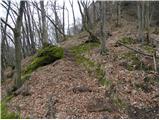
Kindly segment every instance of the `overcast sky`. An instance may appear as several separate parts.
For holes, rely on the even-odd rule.
[[[73,24],[73,17],[72,10],[70,5],[69,0],[57,0],[57,5],[61,6],[62,8],[63,4],[63,1],[65,1],[65,5],[66,7],[69,11],[69,23],[70,25]],[[73,0],[73,3],[76,20],[78,18],[82,19],[81,18],[81,14],[80,16],[79,8],[77,2],[77,0]],[[6,9],[4,8],[0,5],[1,6],[0,9],[0,14],[1,12],[0,16],[3,18],[7,17],[6,16]],[[65,22],[67,27],[68,18],[67,15],[68,17],[67,13],[68,14],[66,10],[65,13]],[[11,2],[16,3],[16,1],[19,5],[20,1],[21,0],[11,0]],[[51,0],[45,0],[44,1],[45,5],[45,9],[47,9],[48,6],[46,4],[48,3],[46,2]],[[9,19],[9,23],[12,24],[11,21],[10,17]],[[53,13],[49,11],[49,14],[52,15]],[[33,0],[38,2],[41,0]],[[1,1],[0,1],[1,4],[3,2]],[[27,0],[30,1],[32,0]],[[53,1],[55,0],[52,0]]]
[[[68,10],[69,12],[69,22],[70,28],[73,24],[73,17],[72,10],[70,5],[69,0],[56,0],[57,1],[57,5],[62,7],[63,6],[63,2],[65,1],[65,6]],[[80,14],[78,5],[77,0],[73,0],[73,4],[75,16],[76,19],[81,19],[81,15]],[[53,1],[54,3],[54,0],[44,0],[45,7],[46,11],[48,8],[48,13],[52,18],[53,19],[54,19],[54,15],[53,11],[50,10],[49,6],[47,6],[47,1]],[[1,5],[0,6],[0,15],[2,19],[3,17],[5,21],[6,16],[6,12],[7,12],[5,8]],[[66,10],[65,12],[65,31],[67,30],[68,24],[68,13]],[[12,21],[10,16],[9,15],[8,22],[13,28],[15,27]],[[16,3],[17,4],[19,5],[20,1],[21,0],[11,0],[11,3]],[[60,16],[61,18],[59,19],[62,19],[62,10],[60,11],[58,11],[59,18]],[[37,14],[34,14],[34,19],[38,21],[38,19]],[[39,3],[41,1],[39,0],[28,0],[28,1],[32,2],[30,1],[35,1]],[[12,7],[18,12],[17,8],[16,8],[11,4],[11,8]],[[7,28],[8,30],[6,31],[10,30],[10,33],[13,35],[12,31],[8,28]],[[0,4],[1,3],[3,2],[0,0]],[[1,38],[1,33],[0,36]],[[4,0],[6,1],[8,0]],[[35,11],[36,13],[36,10]]]

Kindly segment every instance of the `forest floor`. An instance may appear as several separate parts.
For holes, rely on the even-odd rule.
[[[100,47],[94,47],[85,52],[81,54],[85,59],[81,61],[77,62],[77,56],[71,52],[74,47],[81,45],[88,39],[88,35],[84,33],[75,36],[66,41],[62,42],[61,45],[65,50],[65,54],[63,59],[58,60],[51,64],[39,68],[33,72],[29,80],[24,83],[28,88],[30,95],[26,96],[21,95],[14,96],[7,104],[10,111],[20,112],[21,118],[69,118],[67,119],[76,118],[82,119],[89,118],[101,119],[114,118],[159,118],[159,92],[158,75],[152,70],[136,69],[132,70],[128,70],[124,64],[131,62],[129,60],[125,61],[122,56],[127,53],[132,51],[128,49],[123,46],[117,45],[117,41],[121,38],[125,36],[134,38],[134,31],[131,31],[132,27],[128,26],[130,29],[126,27],[113,30],[112,35],[107,41],[106,46],[108,50],[108,55],[102,56],[100,54]],[[96,77],[96,72],[90,69],[90,65],[86,67],[88,61],[92,61],[88,63],[94,63],[93,67],[99,68],[104,76],[103,86],[100,82],[98,77]],[[11,83],[9,78],[6,82],[2,83],[2,98]],[[141,49],[140,44],[135,43],[128,46],[132,47]],[[29,58],[24,60],[23,65],[28,64]],[[143,56],[135,55],[141,59],[145,57]],[[149,58],[145,58],[151,63],[153,63]],[[84,64],[82,63],[86,60]],[[100,67],[96,66],[100,65]]]

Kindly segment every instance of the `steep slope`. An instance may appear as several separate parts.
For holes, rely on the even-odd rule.
[[[103,56],[99,55],[100,48],[96,47],[89,50],[89,52],[85,52],[81,55],[86,58],[94,62],[100,64],[105,72],[105,77],[110,81],[110,85],[105,87],[100,84],[98,78],[95,77],[96,73],[90,73],[83,64],[80,63],[80,66],[76,61],[76,56],[72,53],[71,53],[70,49],[76,46],[83,44],[88,38],[88,34],[86,33],[77,34],[76,36],[69,38],[69,40],[65,41],[60,44],[65,50],[65,54],[64,58],[46,66],[39,68],[33,72],[29,80],[25,82],[24,86],[28,89],[29,95],[25,95],[21,94],[14,97],[9,101],[8,106],[11,111],[20,112],[22,118],[78,118],[82,119],[87,118],[94,118],[98,119],[103,118],[158,118],[158,107],[159,109],[158,100],[159,96],[158,92],[157,73],[153,72],[153,70],[146,71],[143,69],[139,69],[129,70],[121,63],[123,62],[128,64],[129,62],[119,58],[126,53],[131,52],[130,50],[122,46],[117,45],[117,41],[124,37],[130,37],[135,39],[136,35],[136,26],[132,23],[126,23],[125,27],[111,29],[112,31],[112,36],[107,39],[106,45],[109,51],[109,55]],[[139,49],[141,49],[140,45],[136,43],[128,45],[131,47],[136,47]],[[137,55],[141,61],[144,56]],[[144,82],[147,78],[149,82]],[[150,60],[149,63],[153,63]]]

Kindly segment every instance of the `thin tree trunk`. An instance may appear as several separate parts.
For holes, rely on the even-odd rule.
[[[74,10],[73,5],[73,0],[72,1],[72,2],[69,0],[72,10],[73,18],[74,30],[75,33],[76,31],[76,23]]]
[[[64,21],[65,15],[65,2],[63,2],[63,32],[65,35],[65,19]]]
[[[150,11],[149,7],[150,9],[149,1],[146,1],[146,23],[147,37],[147,41],[149,44],[150,40],[150,12],[148,11]]]
[[[46,13],[44,7],[44,1],[40,1],[41,10],[42,20],[42,37],[43,45],[44,47],[47,42],[48,44],[48,36],[46,22]]]
[[[105,27],[106,23],[105,25],[106,18],[105,20],[106,16],[106,11],[105,6],[106,6],[104,1],[102,2],[101,0],[100,5],[100,11],[101,15],[100,13],[101,17],[101,21],[100,25],[101,31],[101,53],[103,56],[106,52],[106,45],[105,47],[106,40],[106,36]]]
[[[15,87],[16,89],[20,87],[21,87],[22,83],[21,78],[21,31],[22,21],[25,4],[25,1],[20,1],[20,6],[19,13],[17,18],[16,23],[14,30],[14,34],[15,46]]]
[[[30,6],[29,8],[29,4],[30,3],[26,2],[27,7],[26,10],[28,21],[29,30],[31,43],[31,53],[32,55],[36,52],[35,47],[34,39],[33,32],[31,24],[31,20],[30,15],[32,13],[29,12]]]
[[[1,30],[2,28],[1,33],[2,37],[1,46],[1,53],[2,51],[1,56],[1,69],[2,67],[1,72],[1,80],[4,80],[4,76],[5,62],[5,40],[7,40],[6,35],[6,30],[7,26],[6,23],[3,30],[2,21],[1,23]],[[6,19],[5,21],[7,24],[8,20],[9,13],[10,7],[10,0],[9,3],[7,10]]]
[[[142,17],[141,15],[142,23],[142,31],[141,29],[142,33],[142,34],[141,38],[143,44],[144,42],[144,21],[145,23],[144,18],[145,17],[144,14],[145,10],[144,9],[144,1],[142,1],[141,5],[142,3],[142,15],[141,13]]]
[[[69,24],[69,12],[67,8],[68,18],[68,30],[67,31],[68,35],[70,35],[70,31]]]

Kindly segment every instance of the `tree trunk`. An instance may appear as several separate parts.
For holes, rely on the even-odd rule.
[[[137,4],[137,8],[138,12],[137,10],[138,20],[138,40],[143,43],[144,43],[144,1],[138,1]]]
[[[46,13],[44,7],[44,1],[40,1],[41,10],[42,22],[42,43],[44,47],[48,42],[48,38],[47,28],[46,24],[47,26],[46,19]]]
[[[149,7],[150,9],[149,1],[146,1],[146,23],[147,37],[147,41],[149,44],[150,40],[150,12],[148,11],[150,11]]]
[[[106,34],[105,30],[106,26],[105,28],[106,24],[105,21],[106,21],[105,17],[106,19],[106,8],[105,10],[106,6],[105,8],[106,5],[104,1],[101,1],[100,4],[100,11],[101,15],[100,13],[101,18],[100,29],[101,27],[100,31],[101,29],[101,55],[107,54],[106,53],[106,45],[105,47],[106,39]]]
[[[85,29],[85,17],[82,11],[82,9],[79,1],[78,0],[78,4],[81,15],[82,19],[82,31],[86,30]]]
[[[70,35],[70,31],[69,24],[69,12],[67,8],[68,18],[68,30],[67,31],[68,35]]]
[[[72,1],[72,2],[69,0],[72,10],[73,18],[74,30],[75,33],[76,31],[76,23],[74,10],[73,5],[73,0]]]
[[[34,38],[32,27],[31,22],[30,13],[29,8],[30,10],[29,4],[30,3],[26,2],[27,8],[26,10],[28,21],[29,30],[31,43],[31,54],[33,55],[36,51],[35,47]]]
[[[20,5],[19,14],[17,18],[16,23],[14,30],[14,34],[15,46],[15,87],[16,89],[20,87],[21,87],[22,83],[21,78],[21,31],[22,21],[25,4],[25,1],[20,1]]]
[[[3,29],[2,23],[1,21],[1,30],[2,28],[1,33],[2,37],[1,46],[1,78],[2,82],[4,79],[4,75],[5,63],[6,63],[5,58],[5,50],[6,46],[5,48],[6,44],[5,46],[5,41],[7,41],[7,35],[6,33],[7,25],[5,24]],[[10,3],[11,3],[9,0],[7,11],[6,18],[5,22],[7,23],[8,22],[8,18],[10,9]]]
[[[121,19],[121,1],[117,1],[117,24],[116,22],[117,26],[120,26],[121,22],[120,23]]]
[[[58,17],[56,7],[56,0],[54,3],[54,11],[55,19],[55,23],[58,27]],[[56,39],[57,43],[60,41],[59,38],[59,36],[57,28],[55,28]]]
[[[142,3],[142,15],[141,13],[142,17],[141,15],[142,23],[142,28],[141,32],[142,30],[142,35],[141,40],[143,44],[144,42],[144,21],[145,23],[144,18],[145,17],[144,14],[145,13],[144,6],[144,1],[142,1],[141,5]]]

